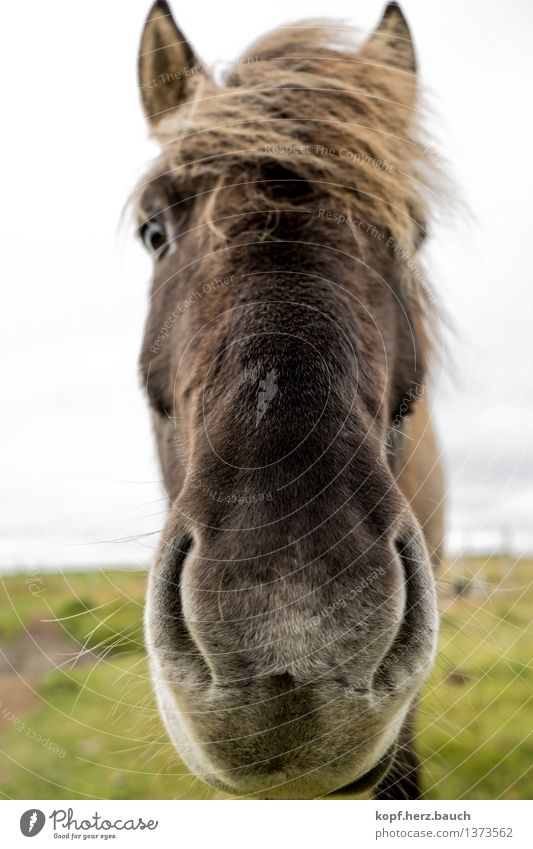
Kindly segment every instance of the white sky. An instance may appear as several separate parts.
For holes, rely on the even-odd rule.
[[[150,263],[129,233],[119,234],[119,219],[126,197],[155,151],[148,138],[136,92],[136,51],[148,2],[133,0],[79,4],[58,0],[45,4],[32,0],[4,8],[2,57],[3,137],[2,272],[5,301],[0,317],[3,385],[0,567],[110,563],[147,564],[165,509],[146,408],[137,379],[137,356],[146,311]],[[430,3],[425,0],[404,0],[403,6],[415,37],[423,82],[431,91],[440,151],[450,162],[472,218],[454,212],[427,249],[427,266],[456,330],[447,337],[452,360],[435,379],[434,408],[448,471],[450,548],[498,546],[505,525],[514,550],[533,549],[533,301],[531,275],[531,223],[533,126],[530,97],[533,7],[525,0]],[[263,31],[282,22],[327,14],[371,30],[384,5],[376,0],[271,0],[267,3],[201,1],[174,5],[175,18],[205,62],[230,61]]]

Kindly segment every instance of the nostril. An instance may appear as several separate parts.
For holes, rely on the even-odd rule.
[[[420,590],[421,584],[421,577],[420,572],[427,569],[427,558],[415,535],[411,536],[403,535],[396,539],[395,546],[403,571],[405,594],[405,600],[402,625],[396,638],[405,638],[406,634],[413,635],[416,631],[419,607],[422,602]]]
[[[195,625],[199,617],[191,604],[197,597],[186,584],[191,581],[191,576],[187,577],[188,566],[192,565],[189,561],[195,558],[199,542],[195,533],[191,530],[181,529],[181,533],[169,534],[161,549],[159,568],[152,582],[152,608],[155,613],[151,622],[152,632],[152,643],[162,647],[165,659],[172,665],[173,680],[178,680],[186,676],[188,669],[195,668],[204,683],[212,681],[212,672],[195,629]]]
[[[164,615],[165,627],[180,631],[184,628],[181,583],[184,565],[195,544],[195,539],[191,531],[183,534],[170,536],[162,543],[159,561],[159,567],[152,580],[152,591],[154,595],[156,606]]]
[[[374,684],[380,683],[393,688],[398,684],[400,676],[404,677],[417,673],[421,661],[425,664],[434,647],[436,632],[435,591],[430,560],[421,533],[415,530],[401,535],[395,540],[394,546],[403,570],[405,593],[405,600],[402,621],[391,647],[378,668],[374,677]]]
[[[397,542],[397,550],[404,570],[406,593],[404,620],[401,630],[409,648],[421,652],[424,648],[428,651],[434,650],[438,623],[436,604],[436,592],[433,571],[430,558],[421,531],[415,529],[410,533],[400,537]]]
[[[191,551],[194,545],[195,541],[192,533],[187,533],[182,539],[174,553],[176,558],[176,562],[174,567],[177,572],[181,573],[183,566],[188,555]]]
[[[168,579],[179,581],[182,569],[188,555],[191,551],[195,543],[195,539],[192,532],[187,531],[178,535],[174,533],[170,535],[162,542],[160,558],[160,562]]]
[[[404,621],[411,619],[421,601],[420,596],[420,570],[427,570],[428,559],[426,554],[416,537],[414,535],[410,537],[405,535],[398,537],[395,541],[395,548],[400,560],[403,570],[406,594],[404,610]]]
[[[399,558],[403,571],[404,579],[408,585],[410,570],[409,557],[407,539],[404,537],[397,537],[394,543],[395,550]]]

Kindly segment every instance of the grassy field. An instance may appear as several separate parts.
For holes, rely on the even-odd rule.
[[[110,571],[1,577],[0,642],[0,793],[6,798],[172,798],[211,799],[211,790],[194,778],[178,760],[159,722],[148,676],[142,637],[142,614],[146,575],[142,573]],[[432,676],[426,687],[420,713],[418,748],[423,760],[423,780],[427,799],[520,799],[533,797],[531,621],[533,611],[532,560],[513,561],[494,557],[456,561],[439,578],[442,618],[439,656]]]

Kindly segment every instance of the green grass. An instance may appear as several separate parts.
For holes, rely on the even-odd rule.
[[[212,791],[193,777],[179,761],[162,728],[152,694],[142,640],[142,618],[146,576],[142,573],[109,571],[96,573],[43,575],[39,594],[33,594],[24,575],[1,578],[0,646],[20,676],[4,666],[0,676],[0,791],[7,798],[212,798]],[[533,739],[529,736],[532,690],[530,621],[533,608],[532,561],[521,561],[506,575],[498,558],[470,560],[454,565],[441,578],[446,595],[442,602],[440,649],[435,669],[425,689],[419,718],[418,749],[423,761],[423,778],[427,799],[532,798]],[[29,656],[51,653],[51,661],[41,669],[27,665]],[[75,654],[81,653],[80,660],[72,666]],[[464,592],[454,595],[453,587]]]
[[[461,564],[463,574],[473,575],[489,584],[484,591],[472,590],[472,594],[447,600],[443,605],[438,660],[425,690],[419,726],[419,751],[425,761],[424,781],[428,798],[509,799],[531,798],[533,793],[533,738],[531,734],[533,679],[531,672],[531,615],[533,610],[532,561],[522,560],[506,573],[498,558],[480,559]]]

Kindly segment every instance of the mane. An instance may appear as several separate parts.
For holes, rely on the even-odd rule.
[[[253,206],[264,192],[257,180],[262,167],[276,165],[319,187],[322,194],[330,199],[331,208],[390,233],[399,248],[411,257],[427,228],[429,209],[428,198],[435,189],[434,157],[421,137],[415,75],[384,64],[378,47],[366,45],[358,52],[352,38],[353,30],[325,21],[305,21],[274,30],[261,38],[224,74],[221,86],[213,81],[200,66],[188,70],[189,100],[159,120],[155,134],[164,151],[157,167],[169,174],[215,178],[218,187],[240,183],[239,207]],[[212,223],[226,210],[217,210],[216,191],[208,204]]]

